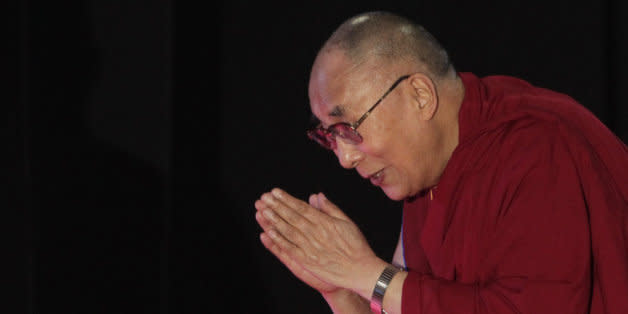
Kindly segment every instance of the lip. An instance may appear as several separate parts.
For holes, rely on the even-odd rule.
[[[383,170],[383,168],[379,170],[373,172],[368,175],[366,175],[362,174],[359,170],[358,172],[363,179],[367,179],[367,180],[374,176],[375,175]]]
[[[383,182],[385,175],[383,171],[384,171],[384,168],[373,173],[367,177],[371,182],[372,184],[376,186],[380,186]]]

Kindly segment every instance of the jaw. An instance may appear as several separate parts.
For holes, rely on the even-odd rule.
[[[415,196],[427,187],[425,183],[425,174],[415,173],[407,171],[404,172],[394,168],[389,175],[389,181],[380,187],[390,200],[399,201]],[[422,163],[417,163],[417,168]]]
[[[381,188],[388,198],[394,201],[400,201],[405,199],[408,197],[407,193],[403,193],[398,187],[399,186],[382,186]]]
[[[387,175],[386,182],[382,185],[380,187],[385,194],[386,194],[388,198],[392,200],[397,201],[407,198],[407,186],[405,180],[402,180],[397,173],[393,170],[388,172]]]

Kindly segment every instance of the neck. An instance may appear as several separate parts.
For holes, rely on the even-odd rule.
[[[459,129],[458,114],[462,103],[464,99],[465,91],[462,81],[456,74],[455,77],[442,80],[438,85],[439,108],[437,114],[438,126],[440,130],[442,142],[440,158],[443,162],[438,170],[439,175],[438,181],[447,164],[459,142]]]
[[[443,108],[443,124],[446,128],[446,137],[451,146],[450,153],[457,147],[459,138],[459,122],[458,118],[460,109],[465,96],[465,89],[461,79],[457,74],[455,78],[448,80],[442,86],[442,91],[439,91],[440,101]]]

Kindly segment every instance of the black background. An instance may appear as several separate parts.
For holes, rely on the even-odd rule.
[[[8,1],[7,29],[16,31],[16,57],[5,55],[2,66],[15,75],[7,87],[7,152],[2,159],[16,163],[8,168],[6,249],[9,313],[330,313],[321,296],[294,278],[260,243],[253,202],[263,193],[277,185],[302,198],[322,190],[361,227],[377,255],[390,260],[399,234],[401,206],[352,172],[340,168],[333,155],[308,142],[304,132],[309,120],[307,89],[310,66],[319,47],[337,26],[352,15],[369,10],[388,10],[410,17],[426,27],[448,49],[458,70],[479,75],[504,74],[522,77],[531,83],[569,94],[585,105],[626,143],[628,132],[625,92],[627,12],[625,2],[608,0],[581,4],[571,1],[321,1],[284,3],[231,1],[200,6],[169,0],[117,1],[54,1]]]

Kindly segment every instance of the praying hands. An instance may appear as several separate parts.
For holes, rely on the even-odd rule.
[[[263,244],[270,251],[298,278],[313,288],[324,294],[334,292],[340,289],[349,289],[366,299],[370,298],[374,284],[387,263],[376,256],[355,223],[321,193],[311,195],[308,203],[293,197],[281,189],[275,188],[271,192],[263,194],[255,203],[257,221],[264,231],[260,237]]]

